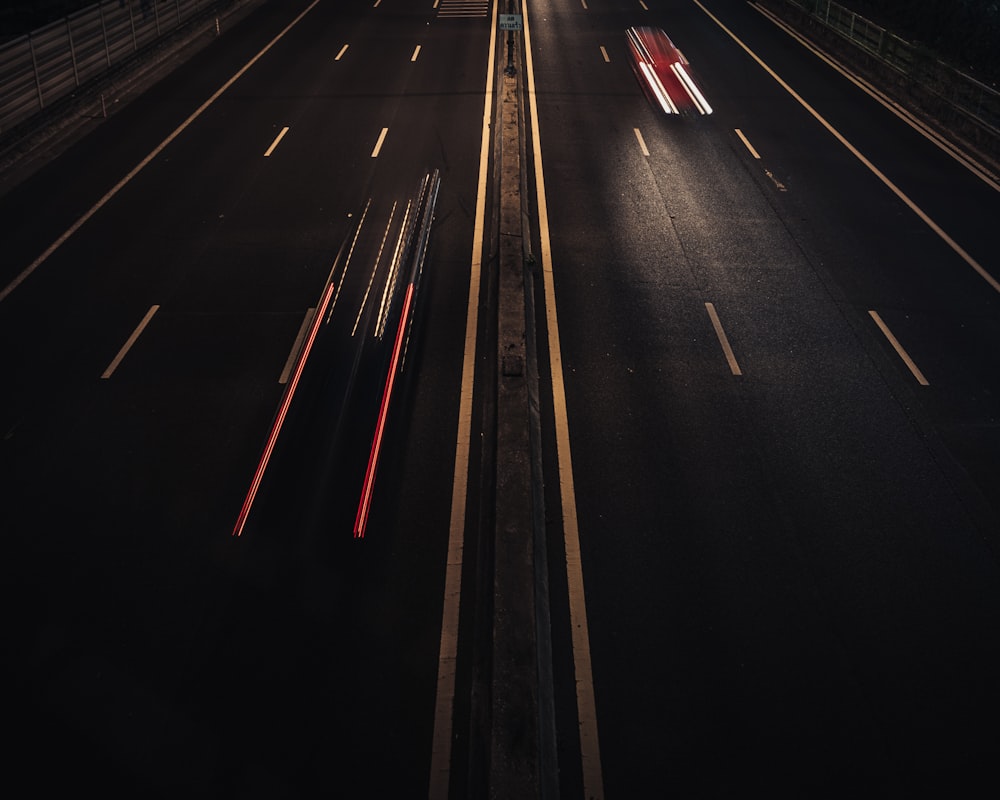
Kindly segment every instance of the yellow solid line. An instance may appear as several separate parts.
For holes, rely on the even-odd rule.
[[[869,310],[870,315],[897,353],[909,369],[920,385],[927,386],[930,384],[911,358],[875,310]]]
[[[478,309],[480,292],[488,161],[490,140],[490,116],[493,106],[494,61],[495,57],[498,4],[494,3],[487,66],[487,79],[483,109],[480,158],[472,251],[470,259],[470,277],[460,400],[443,604],[428,796],[430,800],[448,800],[449,790],[459,618],[472,420],[472,408],[478,326]]]
[[[758,56],[698,0],[693,1],[714,22],[829,132],[947,244],[952,250],[970,266],[1000,294],[1000,283],[921,209],[901,190],[806,101],[779,76]]]
[[[594,690],[583,574],[562,363],[545,192],[528,16],[526,4],[522,7],[524,31],[524,50],[526,61],[541,252],[554,411],[554,416],[568,588],[569,607],[576,686],[576,695],[584,797],[593,800],[603,799],[603,781]]]
[[[109,191],[89,210],[13,280],[0,294],[0,303],[57,250],[66,241],[169,145],[178,136],[221,96],[224,92],[244,74],[318,4],[319,0],[314,1],[305,9],[205,102]]]

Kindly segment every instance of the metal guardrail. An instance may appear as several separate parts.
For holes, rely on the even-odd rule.
[[[202,10],[218,4],[218,0],[104,0],[0,46],[0,133],[4,133],[130,58],[141,50],[180,27]]]
[[[963,128],[975,134],[969,137],[981,144],[1000,139],[1000,91],[982,82],[939,59],[926,47],[906,40],[831,0],[770,0],[762,4],[771,7],[793,7],[804,18],[845,40],[874,60],[896,73],[899,85],[934,117],[946,123],[960,122]],[[999,146],[995,145],[987,149],[995,150]]]

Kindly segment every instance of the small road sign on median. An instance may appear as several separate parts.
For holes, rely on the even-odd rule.
[[[523,29],[522,15],[518,14],[498,14],[499,26],[499,30],[518,31]]]

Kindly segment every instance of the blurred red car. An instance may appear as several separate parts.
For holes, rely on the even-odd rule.
[[[688,62],[662,29],[644,26],[630,28],[626,31],[633,70],[649,99],[667,114],[697,113],[704,115],[712,113],[712,109],[691,74]]]

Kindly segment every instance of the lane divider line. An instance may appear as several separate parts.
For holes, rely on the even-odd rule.
[[[101,376],[102,380],[110,378],[119,365],[151,320],[160,307],[158,304],[151,307],[120,350]]]
[[[529,21],[526,5],[522,5],[524,46],[526,64],[539,232],[553,400],[554,421],[566,567],[568,598],[575,679],[579,742],[582,772],[583,796],[589,800],[603,800],[604,790],[583,571],[568,419],[556,301],[542,157]]]
[[[740,376],[742,373],[717,313],[713,303],[706,302],[705,305],[718,339],[721,345],[731,371],[734,376]]]
[[[634,128],[634,133],[643,154],[643,155],[648,157],[650,154],[643,137],[639,128]]]
[[[830,57],[769,10],[751,1],[750,6],[764,16],[824,62],[930,141],[994,190],[1000,192],[1000,185],[995,176],[940,134],[883,92]]]
[[[996,291],[1000,294],[1000,282],[995,278],[935,222],[913,201],[852,144],[738,37],[698,0],[692,0],[695,4],[763,69],[859,161],[869,170],[963,260],[971,267]]]
[[[919,384],[923,386],[927,386],[930,384],[912,359],[901,345],[877,312],[873,310],[869,310],[869,314],[896,352],[898,356],[902,359]]]
[[[264,157],[270,157],[273,152],[290,128],[286,125],[278,134],[264,154]]]
[[[388,131],[388,127],[383,127],[379,136],[376,144],[371,154],[371,158],[377,158],[379,154],[381,148],[386,137]]]
[[[735,128],[735,132],[740,139],[751,154],[754,159],[760,159],[760,155],[751,144],[747,138],[739,128]]]
[[[335,57],[334,61],[340,61],[348,49],[349,45],[345,43]]]
[[[722,327],[722,323],[719,319],[719,315],[715,312],[715,306],[711,303],[705,303],[705,309],[712,321],[712,327],[715,328],[715,335],[719,337],[719,342],[722,346],[722,352],[726,354],[726,361],[729,362],[729,370],[735,375],[742,375],[743,371],[740,369],[740,365],[736,361],[736,356],[733,352],[733,348],[729,345],[729,339]]]
[[[411,62],[415,62],[417,59],[421,49],[421,45],[416,45],[410,60]]]
[[[298,354],[301,350],[301,346],[314,315],[316,308],[311,306],[307,311],[300,326],[298,333],[294,341],[281,374],[279,377],[278,383],[282,385],[286,384],[293,368]]]
[[[0,303],[4,300],[25,280],[92,217],[114,197],[143,169],[153,160],[259,60],[311,11],[320,1],[314,1],[305,9],[193,113],[68,229],[10,283],[0,293]]]
[[[603,59],[606,63],[610,63],[610,58],[608,52],[604,46],[600,46],[600,50],[602,54]]]
[[[493,3],[490,41],[486,64],[487,78],[484,95],[480,157],[470,268],[464,350],[456,439],[456,448],[444,587],[428,796],[429,800],[448,800],[452,750],[454,702],[458,645],[459,617],[472,429],[473,403],[484,234],[486,193],[491,124],[490,116],[493,107],[498,3]]]

